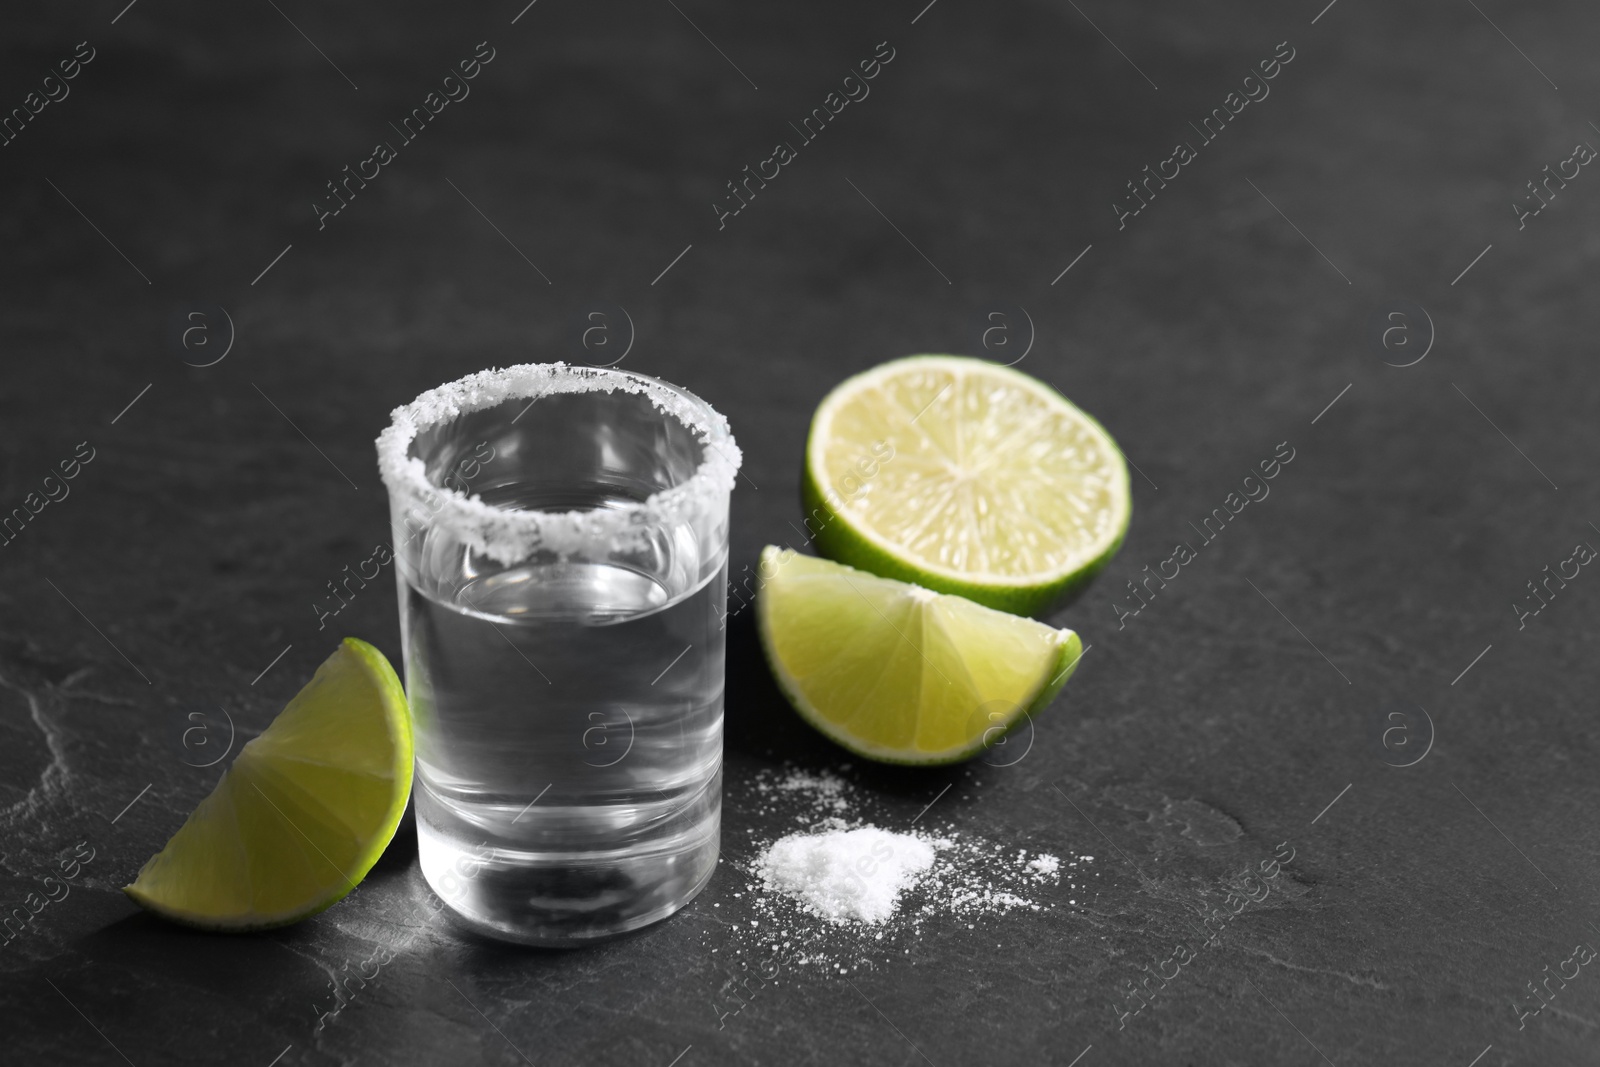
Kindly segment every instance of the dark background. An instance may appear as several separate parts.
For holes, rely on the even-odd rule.
[[[5,7],[0,109],[16,107],[84,39],[96,56],[0,155],[0,510],[10,512],[85,440],[96,458],[0,552],[0,895],[13,909],[83,841],[95,859],[0,952],[1,1060],[84,1064],[677,1063],[1571,1064],[1599,1062],[1600,976],[1584,969],[1520,1029],[1515,1006],[1596,930],[1594,607],[1600,584],[1587,568],[1520,630],[1514,602],[1583,540],[1595,545],[1597,176],[1586,168],[1520,231],[1512,206],[1544,168],[1599,140],[1598,20],[1584,4],[1284,2],[714,5],[705,1],[326,4],[97,2]],[[409,826],[351,899],[296,928],[256,937],[204,937],[148,919],[118,892],[217,780],[185,762],[189,710],[225,707],[243,738],[259,732],[345,633],[400,655],[391,586],[379,582],[319,632],[313,603],[388,534],[371,442],[392,409],[425,388],[487,366],[580,356],[573,319],[596,300],[627,309],[634,341],[621,366],[688,386],[728,415],[747,459],[734,500],[733,570],[794,535],[801,446],[812,407],[842,376],[911,351],[957,351],[1015,361],[1103,420],[1136,465],[1134,520],[1123,552],[1083,598],[1052,616],[1093,646],[1022,762],[924,773],[848,772],[898,827],[955,781],[922,822],[1022,848],[1098,856],[1093,891],[1046,913],[931,922],[902,956],[842,977],[793,966],[732,1015],[724,932],[756,843],[782,831],[729,802],[720,874],[683,914],[635,938],[577,953],[527,953],[408,923],[423,899]],[[744,613],[731,624],[727,764],[730,799],[764,767],[837,768],[847,758],[801,725],[772,688]],[[1114,1002],[1280,841],[1297,850],[1269,900],[1249,907],[1153,1004],[1118,1028]],[[896,57],[814,143],[721,232],[711,203],[885,39]],[[496,59],[361,195],[319,232],[311,204],[483,40]],[[1181,576],[1120,630],[1114,602],[1283,441],[1296,459]],[[1122,231],[1111,204],[1285,40],[1296,58]],[[320,1035],[312,1031],[331,974],[406,934],[406,949]],[[985,350],[972,326],[996,309],[1008,316]],[[182,344],[174,319],[206,326]],[[1402,324],[1384,346],[1373,320]]]

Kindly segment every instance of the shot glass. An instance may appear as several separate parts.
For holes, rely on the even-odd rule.
[[[380,470],[389,494],[406,684],[415,724],[415,809],[421,872],[467,926],[491,937],[539,945],[570,946],[623,933],[667,917],[694,897],[716,866],[719,845],[729,497],[741,457],[723,416],[685,390],[637,373],[555,363],[480,372],[426,392],[396,412],[377,442]]]

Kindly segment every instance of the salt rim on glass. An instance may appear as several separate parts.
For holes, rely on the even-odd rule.
[[[660,526],[688,520],[711,509],[730,491],[743,458],[724,417],[707,403],[686,390],[642,374],[610,368],[581,367],[559,362],[525,364],[477,372],[426,391],[392,412],[390,425],[376,439],[380,476],[394,499],[426,502],[433,522],[446,527],[477,553],[508,567],[543,549],[566,557],[605,543],[620,548]],[[424,462],[408,453],[417,434],[447,421],[510,401],[567,393],[620,391],[644,395],[656,409],[692,430],[702,447],[702,459],[694,474],[680,484],[656,492],[643,501],[611,508],[560,512],[506,510],[427,479]]]

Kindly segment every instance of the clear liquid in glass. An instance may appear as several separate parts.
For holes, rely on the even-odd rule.
[[[708,880],[717,862],[720,823],[726,543],[671,526],[653,532],[647,547],[604,562],[544,558],[509,567],[492,564],[437,527],[424,532],[399,574],[407,690],[415,722],[416,775],[414,793],[421,869],[432,887],[469,926],[493,937],[557,947],[624,933],[666,917],[688,902]],[[546,478],[509,480],[504,472],[472,487],[486,503],[509,509],[559,511],[615,507],[642,500],[653,487],[610,476],[577,483]],[[483,427],[453,430],[463,451]],[[506,431],[499,449],[515,458],[519,445]]]

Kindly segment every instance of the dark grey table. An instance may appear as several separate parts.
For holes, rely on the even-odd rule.
[[[1595,578],[1577,545],[1596,545],[1596,262],[1599,22],[1583,4],[1297,2],[743,5],[693,2],[326,5],[100,0],[5,10],[3,25],[1,511],[23,507],[0,548],[0,894],[13,919],[0,953],[5,1062],[86,1064],[677,1063],[1425,1064],[1455,1067],[1599,1062],[1600,982],[1575,946],[1596,945]],[[845,975],[777,961],[778,978],[751,981],[729,931],[751,901],[740,866],[785,826],[735,800],[758,773],[847,762],[786,709],[761,661],[747,612],[731,623],[724,867],[686,912],[640,936],[583,952],[535,953],[488,945],[426,921],[409,822],[369,880],[342,905],[298,927],[258,937],[203,937],[145,917],[118,891],[217,780],[182,742],[196,709],[226,709],[241,740],[260,731],[343,633],[363,635],[399,658],[393,593],[376,584],[319,631],[315,603],[387,533],[371,442],[395,404],[485,365],[586,355],[573,322],[603,304],[621,365],[689,386],[728,414],[748,459],[735,499],[734,571],[770,542],[795,543],[800,448],[813,405],[843,375],[910,351],[958,351],[1018,363],[1103,419],[1137,468],[1128,544],[1089,593],[1054,616],[1093,646],[1023,761],[932,772],[846,771],[888,827],[951,829],[1019,848],[1098,857],[1089,890],[1047,912],[932,922]],[[396,956],[318,1031],[333,981],[395,944]],[[1246,474],[1291,449],[1266,498],[1240,504]],[[1263,896],[1240,879],[1293,850]],[[772,178],[731,199],[748,166]],[[870,83],[843,79],[881,53]],[[478,55],[471,82],[443,80]]]

